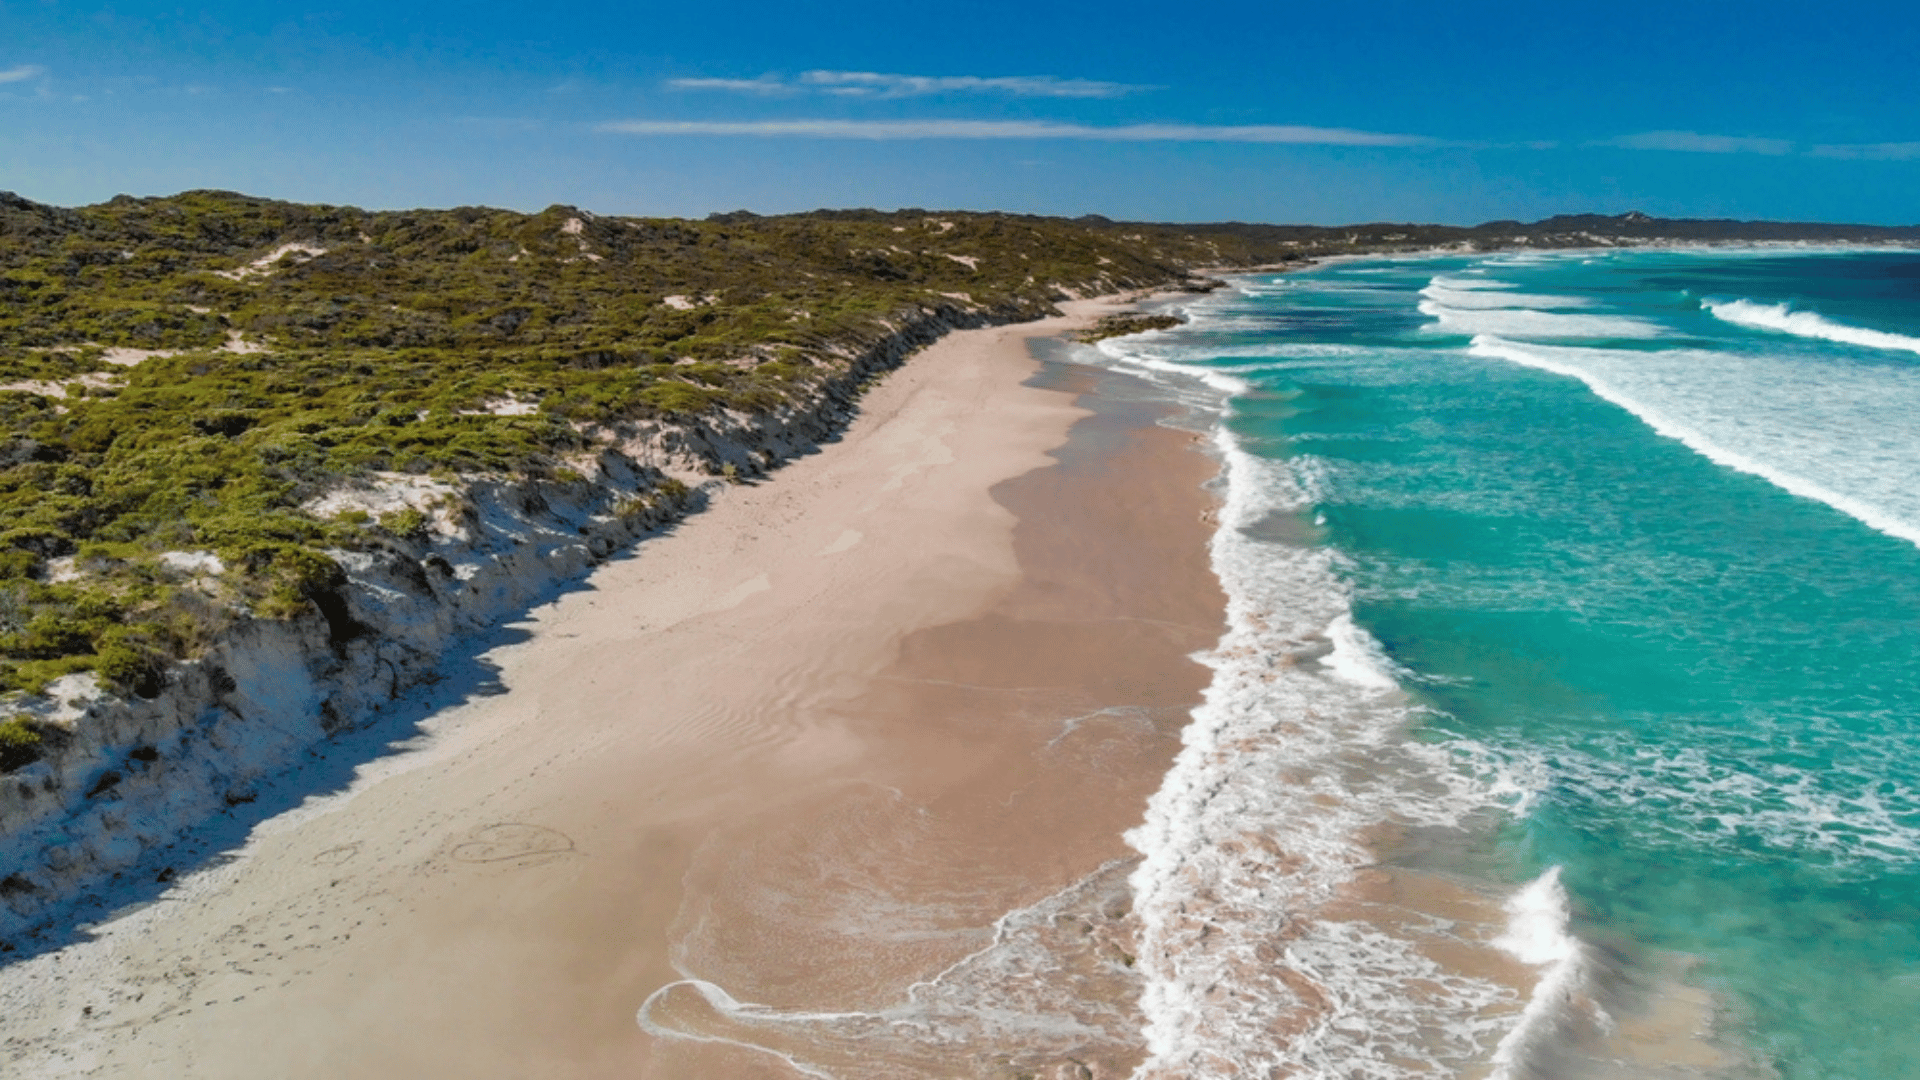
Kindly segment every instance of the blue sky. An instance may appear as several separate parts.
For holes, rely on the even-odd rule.
[[[0,0],[0,188],[63,205],[202,187],[381,208],[483,204],[534,210],[558,201],[610,213],[692,215],[741,208],[771,213],[825,206],[971,208],[1161,220],[1471,221],[1585,211],[1920,223],[1920,13],[1910,3],[1360,2],[977,4],[688,2],[506,7],[472,3],[114,4]]]

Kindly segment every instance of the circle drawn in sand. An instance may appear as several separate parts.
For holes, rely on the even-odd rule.
[[[470,838],[452,849],[449,856],[460,863],[492,863],[571,853],[576,850],[573,840],[557,830],[525,823],[499,823],[482,827],[469,834]]]
[[[355,842],[330,848],[315,855],[312,860],[315,864],[328,867],[339,866],[352,859],[357,853],[360,846],[359,842]]]

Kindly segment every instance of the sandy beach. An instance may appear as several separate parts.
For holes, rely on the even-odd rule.
[[[1108,309],[1085,301],[1060,320],[952,334],[880,382],[843,438],[758,484],[732,488],[712,506],[534,613],[486,661],[496,683],[432,714],[411,747],[371,762],[350,787],[269,822],[221,864],[184,874],[161,902],[98,929],[96,940],[0,972],[7,1055],[21,1075],[252,1077],[576,1077],[793,1076],[792,1066],[724,1031],[686,979],[773,1010],[885,1010],[921,981],[995,942],[994,921],[1116,864],[1208,675],[1187,656],[1218,638],[1223,603],[1206,562],[1209,461],[1185,434],[1153,424],[1162,407],[1099,387],[1120,377],[1035,362],[1027,339],[1061,333]],[[793,1035],[814,1057],[852,1053],[818,1030]],[[1126,1066],[1123,1039],[1090,1057],[1101,1075]],[[1130,1002],[1115,1000],[1109,1030],[1128,1031]],[[1011,1054],[983,1031],[967,1053]],[[898,1066],[928,1048],[878,1046]]]

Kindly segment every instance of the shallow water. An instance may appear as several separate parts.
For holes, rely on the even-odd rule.
[[[1641,1077],[1681,1070],[1803,1078],[1917,1076],[1920,1072],[1920,453],[1920,255],[1777,250],[1483,256],[1342,263],[1283,278],[1258,278],[1188,305],[1189,327],[1103,344],[1106,361],[1195,396],[1194,377],[1228,399],[1219,435],[1229,489],[1213,559],[1235,604],[1234,630],[1212,659],[1217,678],[1180,759],[1133,839],[1147,859],[1133,880],[1147,932],[1171,947],[1144,993],[1154,1060],[1165,1071],[1224,1075],[1249,1066],[1314,1075],[1604,1075],[1603,1058],[1628,1059]],[[1351,932],[1317,916],[1274,963],[1247,963],[1380,857],[1510,901],[1498,947],[1532,973],[1516,988],[1458,958],[1426,973],[1417,934]],[[1281,1014],[1306,999],[1292,975],[1326,971],[1313,992],[1335,1004],[1290,1027]],[[1198,945],[1189,914],[1203,906],[1226,942]],[[1226,1010],[1203,990],[1231,984],[1261,1004]]]

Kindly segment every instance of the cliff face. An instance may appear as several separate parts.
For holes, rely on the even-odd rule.
[[[803,400],[760,415],[725,411],[682,423],[658,421],[620,425],[594,432],[601,449],[560,481],[475,477],[456,482],[387,473],[344,484],[315,501],[315,512],[415,510],[426,523],[412,538],[376,551],[330,551],[347,581],[292,620],[246,618],[229,626],[198,659],[173,664],[152,697],[109,695],[91,673],[64,677],[15,707],[56,733],[42,758],[0,779],[0,942],[55,920],[61,906],[120,875],[156,872],[149,858],[196,827],[254,798],[256,785],[290,768],[323,739],[362,724],[380,707],[427,681],[460,641],[530,606],[609,556],[702,506],[718,475],[753,476],[809,450],[848,422],[863,383],[949,331],[1030,316],[1022,309],[986,310],[957,306],[898,313],[863,344],[844,348],[846,365]]]

